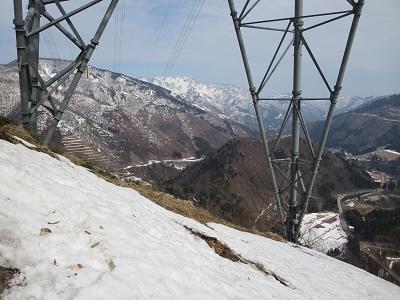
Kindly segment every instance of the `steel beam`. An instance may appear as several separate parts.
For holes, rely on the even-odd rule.
[[[19,74],[20,94],[21,99],[22,121],[25,126],[29,126],[29,99],[30,95],[29,88],[29,69],[27,59],[26,47],[25,32],[25,23],[23,17],[22,0],[14,0],[14,21],[16,36],[17,58],[18,70]]]
[[[82,45],[79,40],[75,37],[65,28],[60,24],[59,23],[55,23],[54,26],[62,33],[73,43],[79,48],[83,50],[85,46],[84,42]],[[51,14],[44,10],[43,15],[47,20],[51,22],[55,21],[54,17],[51,16]]]
[[[31,37],[29,36],[35,35],[51,27],[56,24],[61,22],[72,16],[73,16],[83,11],[104,0],[94,0],[72,11],[67,14],[52,21],[26,34],[26,37]]]
[[[66,20],[69,26],[75,35],[79,42],[82,48],[86,45],[85,44],[82,38],[77,30],[71,21],[69,17]],[[60,2],[59,0],[55,0],[55,3],[58,8],[64,17],[67,14]]]
[[[37,112],[36,110],[32,112],[30,109],[33,106],[39,101],[41,93],[41,87],[39,81],[38,74],[32,70],[32,65],[38,65],[39,61],[39,34],[28,38],[27,57],[29,68],[31,80],[31,85],[30,96],[28,105],[29,109],[29,129],[36,132],[37,122]],[[32,16],[32,21],[30,30],[34,30],[40,27],[40,22],[41,0],[29,0],[29,7],[33,8],[34,12]]]
[[[301,32],[303,25],[303,19],[299,17],[303,16],[303,0],[295,0],[295,18],[293,23],[295,31],[294,36],[294,41],[293,45],[294,49],[293,78],[293,84],[292,97],[291,101],[294,108],[292,112],[291,160],[290,179],[292,183],[290,191],[289,202],[289,212],[285,221],[286,227],[287,237],[289,241],[294,241],[297,209],[297,195],[298,191],[297,186],[297,179],[299,167],[298,162],[299,157],[300,131],[300,120],[298,111],[301,111],[301,105],[300,98],[302,93],[301,89],[302,61],[302,45]]]

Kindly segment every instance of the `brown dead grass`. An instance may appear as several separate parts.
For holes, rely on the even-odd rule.
[[[104,179],[116,185],[131,188],[137,191],[144,196],[164,208],[168,210],[189,218],[193,219],[205,225],[210,222],[222,224],[227,226],[244,232],[248,232],[254,234],[278,241],[283,241],[284,239],[277,234],[269,232],[261,232],[254,229],[245,228],[231,223],[213,215],[209,212],[201,208],[194,206],[192,202],[176,198],[169,194],[158,191],[151,187],[137,183],[130,182],[126,182],[116,178],[115,176],[104,174],[104,172],[99,174],[95,169],[93,172]]]
[[[226,258],[232,261],[237,262],[239,261],[243,263],[247,263],[246,262],[241,256],[237,254],[232,250],[224,244],[220,242],[217,238],[208,236],[201,233],[193,230],[193,229],[186,226],[184,226],[189,232],[205,241],[211,249],[212,248],[215,252],[215,253],[222,257]]]
[[[14,144],[22,143],[14,137],[16,136],[36,146],[36,148],[31,149],[40,152],[45,153],[54,158],[58,159],[58,156],[54,153],[54,149],[50,151],[49,147],[45,146],[39,141],[38,137],[34,136],[29,132],[20,124],[13,122],[5,123],[4,120],[0,126],[0,139],[8,141]]]

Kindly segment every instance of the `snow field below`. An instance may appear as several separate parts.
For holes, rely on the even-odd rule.
[[[328,251],[337,249],[341,252],[347,243],[347,235],[341,226],[338,214],[333,212],[323,212],[319,213],[311,213],[305,215],[300,232],[301,237],[300,238],[301,243],[306,246],[324,253],[327,253]]]
[[[4,295],[6,299],[240,299],[399,299],[400,292],[399,288],[368,273],[310,249],[275,241],[212,223],[207,226],[161,208],[132,189],[118,187],[99,178],[84,168],[75,165],[63,157],[59,160],[27,148],[21,144],[16,145],[0,140],[0,265],[19,268],[22,274],[14,281],[15,285]],[[189,232],[184,226],[219,240],[246,260],[262,265],[265,270],[275,276],[266,275],[253,265],[232,261],[217,255],[202,239]],[[287,284],[283,284],[275,277],[283,279]]]

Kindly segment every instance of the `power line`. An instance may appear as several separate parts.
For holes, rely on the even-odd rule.
[[[176,56],[175,57],[173,62],[167,74],[166,75],[168,76],[172,70],[183,48],[185,43],[193,28],[198,18],[203,6],[205,2],[205,0],[203,0],[200,7],[199,8],[191,25],[188,32],[187,33]]]
[[[164,76],[167,72],[172,61],[175,55],[185,33],[188,27],[189,22],[192,17],[195,10],[196,4],[199,2],[196,0],[194,0],[192,4],[192,6],[183,26],[176,42],[168,60],[167,63],[164,68],[163,75]]]
[[[188,27],[188,28],[184,34],[183,38],[180,45],[179,46],[171,64],[165,75],[166,76],[168,76],[172,70],[187,40],[187,39],[191,32],[197,20],[205,1],[206,0],[203,0],[200,5],[201,6],[198,6],[194,13],[194,17],[192,18],[191,22]]]
[[[162,74],[163,79],[170,74],[187,40],[195,24],[204,5],[205,0],[200,0],[198,1],[194,0],[191,10],[182,29],[179,37],[172,52],[169,60],[164,69],[163,76]]]

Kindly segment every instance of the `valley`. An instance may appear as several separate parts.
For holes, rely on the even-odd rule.
[[[118,0],[13,0],[0,3],[0,300],[126,300],[134,299],[269,300],[400,299],[400,72],[398,23],[400,17],[398,4],[364,0],[321,1],[315,0],[136,1]]]
[[[234,86],[199,82],[187,77],[151,78],[138,79],[104,70],[90,67],[87,77],[83,78],[59,127],[53,145],[66,154],[76,156],[87,161],[89,165],[94,165],[109,171],[126,182],[132,182],[150,187],[189,201],[196,207],[202,208],[223,219],[246,228],[283,234],[261,143],[258,139],[258,132],[251,102],[246,91]],[[353,242],[349,226],[343,226],[343,221],[349,212],[337,203],[337,194],[354,195],[361,191],[379,188],[397,191],[400,171],[399,138],[397,132],[399,95],[379,98],[342,97],[334,120],[331,137],[324,155],[321,168],[305,220],[302,241],[304,245],[332,255],[384,277],[381,269],[370,262],[363,266],[359,252],[368,253],[369,260],[374,260],[368,251],[371,244],[381,241],[360,240],[356,253],[350,254],[348,249]],[[2,115],[18,119],[18,82],[15,63],[6,65],[0,65],[0,91],[8,91],[1,102],[0,111]],[[326,104],[317,102],[303,108],[310,124],[312,137],[319,137],[321,126],[320,120],[326,112]],[[280,123],[285,107],[278,102],[269,102],[262,107],[264,120],[268,123],[268,129],[273,134]],[[42,59],[41,72],[44,78],[48,78],[64,65],[65,61]],[[48,114],[42,109],[39,118],[39,129],[44,130],[48,121]],[[289,155],[289,142],[285,136],[279,154]],[[62,97],[62,86],[55,96]],[[305,140],[301,140],[301,148],[306,148]],[[302,159],[311,159],[306,151]],[[305,178],[311,175],[306,171]],[[390,244],[396,249],[400,246]]]
[[[349,246],[343,256],[344,260],[355,265],[363,268],[376,275],[394,283],[400,286],[400,192],[396,191],[390,192],[382,190],[374,190],[376,191],[362,192],[338,197],[338,205],[342,228],[345,230],[349,241]]]

